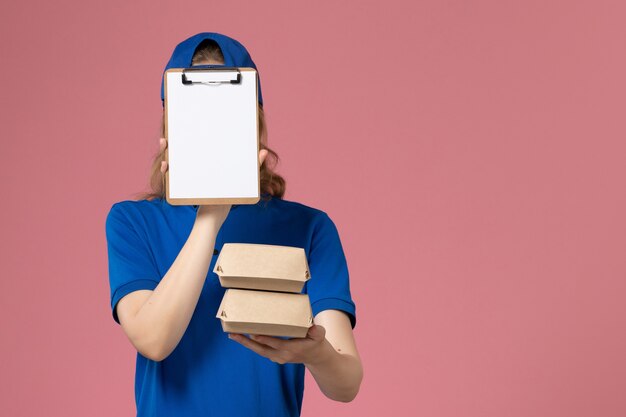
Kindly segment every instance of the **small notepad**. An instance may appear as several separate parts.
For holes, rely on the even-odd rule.
[[[205,69],[169,69],[165,74],[165,127],[168,144],[166,158],[169,166],[166,176],[166,198],[169,203],[175,205],[218,204],[256,204],[260,199],[257,81],[257,71],[252,68],[218,68]]]

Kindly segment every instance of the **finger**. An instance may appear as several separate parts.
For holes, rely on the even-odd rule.
[[[260,165],[262,165],[264,161],[269,153],[270,152],[265,149],[262,149],[259,153],[259,161]]]
[[[159,142],[160,151],[163,151],[167,146],[167,140],[164,138],[160,138]]]
[[[168,164],[167,161],[162,161],[160,170],[161,170],[162,173],[164,173],[166,172],[168,168]]]
[[[288,341],[283,340],[275,337],[262,335],[251,335],[250,337],[255,341],[262,344],[269,346],[276,350],[286,350]]]
[[[307,337],[312,339],[315,340],[323,340],[325,337],[325,329],[322,325],[314,325],[310,327],[307,333]]]
[[[237,342],[259,354],[270,359],[276,351],[272,348],[259,343],[254,341],[243,335],[239,334],[229,334],[229,338]]]

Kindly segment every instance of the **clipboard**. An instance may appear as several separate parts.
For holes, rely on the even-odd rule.
[[[166,175],[166,201],[173,205],[250,204],[260,201],[259,148],[257,72],[254,68],[204,65],[190,68],[174,68],[166,70],[164,78],[165,134],[168,144],[165,157],[168,164]]]

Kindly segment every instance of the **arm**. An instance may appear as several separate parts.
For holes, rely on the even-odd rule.
[[[325,339],[321,349],[319,355],[304,363],[316,381],[321,391],[330,399],[346,402],[352,401],[358,393],[363,376],[363,372],[361,360],[357,350],[349,318],[342,312],[338,310],[325,310],[315,315],[314,324],[322,326],[325,330]]]
[[[282,364],[289,362],[303,363],[310,371],[324,395],[333,400],[345,402],[352,401],[358,393],[363,376],[363,371],[360,358],[355,343],[349,318],[346,314],[338,310],[324,310],[317,314],[314,319],[315,325],[311,327],[306,337],[301,339],[297,338],[286,340],[270,336],[253,335],[249,338],[240,334],[230,334],[229,337],[261,355],[277,363]]]
[[[120,323],[125,333],[138,352],[146,357],[156,361],[163,360],[174,350],[185,332],[197,304],[213,254],[216,235],[231,206],[200,206],[192,231],[185,244],[168,271],[154,290],[143,290],[132,292],[118,301],[117,310]]]
[[[139,290],[128,294],[117,303],[117,314],[124,332],[137,350],[144,356],[156,361],[162,361],[173,351],[180,341],[188,326],[200,296],[213,255],[216,236],[230,210],[230,205],[199,206],[194,225],[186,242],[168,271],[154,290]],[[263,163],[268,154],[268,150],[260,150],[259,155],[259,164]],[[161,137],[160,141],[161,153],[167,146],[167,140]],[[163,160],[161,169],[164,175],[168,169],[168,163]]]

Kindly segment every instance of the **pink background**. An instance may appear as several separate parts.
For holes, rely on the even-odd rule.
[[[134,350],[110,314],[104,220],[111,205],[146,187],[151,158],[158,148],[160,74],[177,42],[199,31],[217,31],[233,36],[248,47],[260,70],[271,144],[283,160],[278,169],[288,180],[287,198],[325,210],[338,225],[348,260],[359,322],[355,332],[366,370],[359,397],[348,405],[326,399],[308,374],[302,416],[626,416],[626,144],[626,28],[623,1],[317,1],[209,2],[117,1],[95,2],[64,0],[5,4],[0,16],[2,93],[1,99],[3,208],[2,213],[0,316],[0,413],[4,416],[134,416]]]

